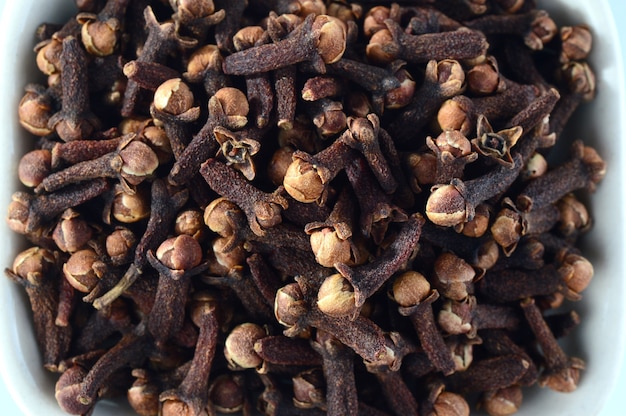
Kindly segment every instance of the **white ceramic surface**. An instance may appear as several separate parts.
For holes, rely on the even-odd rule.
[[[598,78],[598,98],[578,113],[573,135],[596,147],[609,164],[607,176],[591,199],[591,211],[595,218],[594,228],[584,240],[585,253],[595,265],[595,277],[583,300],[574,306],[582,318],[582,324],[575,332],[567,349],[569,353],[583,357],[588,368],[583,372],[578,390],[570,394],[561,394],[539,388],[526,395],[519,415],[554,415],[585,416],[601,414],[608,416],[623,414],[617,408],[606,409],[605,404],[613,392],[626,349],[626,208],[624,195],[626,176],[626,102],[621,55],[617,31],[607,0],[545,0],[540,2],[560,24],[586,23],[593,28],[595,45],[591,61]],[[16,107],[26,83],[38,79],[33,61],[34,29],[40,22],[63,22],[71,12],[72,0],[6,0],[2,11],[0,25],[0,60],[3,70],[0,79],[0,88],[3,98],[0,104],[0,138],[4,150],[0,154],[0,174],[5,179],[0,182],[0,208],[4,213],[17,184],[14,178],[18,160],[29,140],[16,121]],[[2,414],[63,415],[53,398],[54,378],[43,372],[30,325],[30,311],[21,289],[0,276],[0,372],[13,403],[1,403]],[[0,267],[9,266],[22,241],[5,227],[4,221],[0,221]],[[122,413],[114,404],[99,404],[94,415],[117,415]],[[617,391],[611,402],[614,407],[625,401]],[[0,400],[7,395],[1,389]]]

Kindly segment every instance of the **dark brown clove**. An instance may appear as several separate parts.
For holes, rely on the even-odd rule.
[[[396,371],[391,371],[388,367],[382,366],[378,366],[368,365],[367,370],[375,375],[381,387],[383,396],[391,411],[397,415],[413,415],[418,414],[418,403],[410,389],[405,382],[400,372]]]
[[[450,334],[464,334],[470,338],[476,337],[478,331],[482,329],[492,329],[496,328],[509,329],[516,329],[519,325],[519,316],[513,308],[501,305],[494,305],[478,303],[475,296],[468,296],[464,301],[456,301],[448,299],[443,304],[437,316],[437,321],[442,329]]]
[[[179,78],[174,78],[165,81],[157,87],[152,104],[150,106],[150,113],[152,117],[162,123],[165,131],[170,142],[170,146],[175,159],[179,158],[188,144],[191,128],[191,124],[197,120],[200,115],[200,111],[199,107],[194,106],[194,95],[188,85]]]
[[[207,406],[209,398],[209,374],[211,370],[214,357],[216,353],[219,328],[218,316],[218,300],[209,293],[196,292],[192,300],[191,318],[199,329],[199,333],[192,362],[184,379],[176,389],[162,392],[159,396],[159,400],[162,404],[161,411],[164,416],[192,412],[192,414],[201,414]]]
[[[513,385],[522,377],[529,367],[529,363],[525,358],[511,354],[509,355],[503,355],[474,362],[466,371],[461,372],[457,372],[449,377],[446,381],[451,390],[468,392],[473,391],[483,391],[494,390],[508,387]]]
[[[523,165],[520,155],[515,155],[513,168],[504,165],[500,165],[482,177],[465,182],[455,178],[452,179],[450,185],[435,186],[427,201],[426,212],[429,219],[437,225],[446,226],[455,226],[471,220],[475,214],[475,207],[480,203],[504,191],[516,178]]]
[[[37,84],[29,84],[25,86],[25,93],[18,105],[18,114],[20,125],[29,132],[38,136],[46,136],[52,133],[55,129],[48,127],[49,120],[53,114],[53,108],[54,101],[51,92],[47,90],[44,86]]]
[[[476,288],[477,292],[493,300],[503,302],[519,300],[531,296],[548,295],[563,290],[564,283],[554,265],[547,265],[537,270],[508,269],[490,272],[489,270],[483,278],[477,283]]]
[[[545,369],[541,375],[539,382],[540,386],[546,386],[556,391],[565,392],[576,390],[580,375],[580,371],[584,369],[585,365],[582,359],[574,357],[568,357],[559,345],[542,315],[533,298],[527,298],[521,301],[522,310],[535,336],[537,342],[541,347],[545,361]]]
[[[333,267],[335,263],[340,262],[347,265],[360,264],[365,260],[363,249],[358,243],[357,235],[353,234],[354,210],[351,199],[353,195],[347,188],[343,188],[339,196],[326,220],[322,222],[318,221],[306,224],[304,228],[305,233],[310,234],[310,243],[317,262],[324,267]]]
[[[202,250],[199,243],[194,239],[186,235],[182,235],[164,241],[154,253],[148,250],[147,257],[150,265],[159,272],[159,279],[154,306],[147,318],[147,328],[157,342],[162,343],[166,341],[182,328],[184,316],[184,309],[191,283],[191,277],[200,273],[208,268],[208,263],[202,263]]]
[[[389,132],[399,146],[410,145],[419,130],[428,124],[431,119],[445,100],[463,92],[465,85],[465,74],[459,62],[453,60],[445,59],[441,61],[430,60],[426,66],[424,82],[415,93],[412,100],[391,123],[388,128]]]
[[[523,37],[524,42],[530,49],[537,50],[543,49],[544,45],[552,40],[557,33],[557,28],[556,24],[549,16],[545,10],[538,10],[536,9],[528,13],[507,15],[492,15],[480,17],[471,21],[466,22],[466,26],[472,29],[480,31],[488,36],[493,35],[517,35]]]
[[[7,215],[9,228],[14,231],[23,234],[32,233],[69,208],[73,208],[91,200],[102,194],[110,188],[107,180],[98,178],[80,184],[69,186],[64,189],[48,194],[35,196],[21,192],[17,192],[12,195],[12,201],[9,206]]]
[[[196,175],[201,164],[216,154],[220,147],[215,135],[215,129],[222,125],[234,129],[242,128],[247,122],[247,117],[249,110],[249,104],[246,97],[240,90],[230,87],[225,87],[220,89],[209,99],[208,106],[209,115],[204,125],[193,137],[189,143],[179,155],[168,176],[168,182],[177,185],[181,185],[187,182]]]
[[[281,212],[288,204],[285,198],[280,195],[281,187],[273,193],[265,193],[256,188],[236,172],[224,164],[214,159],[210,159],[201,165],[200,172],[211,188],[219,194],[227,198],[239,206],[246,215],[251,231],[260,236],[265,234],[264,228],[270,228],[282,222]]]
[[[340,59],[345,49],[346,33],[344,24],[337,19],[326,15],[314,16],[309,15],[288,37],[283,40],[269,44],[261,45],[225,57],[223,68],[225,74],[244,75],[270,71],[304,61],[311,60],[316,68],[323,73],[324,64],[334,62]]]
[[[407,221],[407,214],[400,208],[393,203],[388,195],[384,193],[367,164],[364,158],[358,157],[351,161],[346,167],[346,173],[351,186],[358,199],[360,212],[360,216],[359,221],[361,234],[367,238],[371,238],[375,243],[379,244],[383,241],[391,223],[401,223]]]
[[[405,34],[398,24],[390,19],[384,21],[391,39],[386,43],[378,43],[375,35],[371,38],[367,48],[367,56],[373,58],[383,55],[385,61],[401,59],[411,63],[422,63],[432,60],[455,59],[453,60],[472,59],[485,54],[488,47],[485,37],[481,32],[463,28],[454,31],[416,35]],[[375,34],[380,37],[384,31],[380,31]]]
[[[73,37],[63,39],[63,51],[61,55],[61,64],[63,68],[61,75],[63,94],[62,109],[51,117],[48,122],[48,127],[55,130],[63,141],[81,140],[89,138],[92,133],[100,127],[100,122],[90,110],[89,101],[89,94],[87,82],[87,60],[84,52],[81,48],[77,39]]]
[[[392,174],[390,166],[382,152],[380,147],[379,140],[380,120],[375,114],[371,113],[365,118],[355,118],[349,117],[347,120],[347,129],[342,135],[339,140],[343,141],[351,147],[362,153],[377,180],[385,193],[390,194],[394,192],[398,185],[397,181]]]
[[[432,305],[439,297],[438,291],[430,289],[430,284],[421,273],[410,271],[402,274],[393,282],[392,297],[399,306],[398,310],[401,315],[409,317],[418,335],[422,347],[436,370],[440,371],[445,375],[449,375],[455,372],[455,364],[451,353],[445,344],[443,337],[437,326],[434,315]]]
[[[225,18],[226,12],[224,9],[216,10],[212,0],[206,0],[196,3],[183,0],[175,0],[170,3],[174,9],[174,13],[172,19],[176,25],[177,31],[184,31],[190,33],[193,37],[199,41],[204,41],[211,26],[218,24]]]
[[[321,355],[323,362],[324,377],[326,381],[326,399],[327,413],[330,415],[356,415],[358,399],[355,381],[353,355],[353,351],[341,343],[335,338],[324,331],[318,330],[315,339],[311,344],[316,351]]]
[[[68,185],[98,178],[107,177],[118,178],[125,190],[130,190],[130,185],[137,185],[145,179],[150,177],[158,167],[158,158],[149,146],[142,142],[135,140],[134,135],[129,135],[121,140],[116,150],[93,160],[77,163],[60,171],[48,175],[35,189],[35,193],[52,192]]]
[[[302,289],[303,286],[305,293],[309,291],[304,281],[300,279],[300,283],[292,283],[284,286],[277,292],[274,309],[277,321],[288,328],[283,332],[288,336],[294,336],[311,326],[327,332],[352,349],[366,361],[383,365],[388,365],[393,368],[399,368],[404,351],[394,344],[376,324],[364,317],[358,316],[353,320],[346,317],[341,318],[331,317],[318,310],[314,303],[306,300],[309,295],[305,296]]]
[[[61,361],[68,356],[72,335],[72,326],[63,326],[55,324],[59,303],[59,281],[54,266],[59,261],[57,253],[37,247],[33,247],[22,252],[16,256],[11,270],[5,268],[5,273],[10,280],[23,286],[28,296],[33,316],[33,323],[37,345],[42,354],[44,367],[50,371],[57,371]]]
[[[76,17],[77,21],[82,25],[81,34],[81,40],[86,50],[91,54],[97,56],[105,56],[113,54],[118,48],[118,44],[125,25],[125,13],[130,0],[108,0],[104,6],[97,14],[84,12],[79,13]]]
[[[93,301],[93,305],[97,310],[109,304],[127,290],[143,272],[144,267],[148,264],[148,260],[147,256],[149,251],[156,250],[159,244],[166,239],[169,230],[165,227],[160,226],[161,223],[169,223],[173,221],[179,209],[187,202],[188,196],[187,190],[175,190],[169,189],[163,180],[154,180],[151,187],[151,199],[150,216],[145,231],[135,249],[133,262],[119,281],[111,290]]]
[[[93,406],[99,398],[99,391],[113,374],[117,370],[126,366],[133,366],[133,363],[139,361],[151,339],[145,335],[143,326],[140,324],[131,332],[125,335],[110,349],[103,355],[98,360],[78,383],[76,395],[70,399],[84,406]]]
[[[348,280],[354,289],[354,303],[356,308],[362,307],[368,297],[369,297],[383,285],[390,277],[404,266],[417,246],[424,221],[422,217],[418,214],[414,214],[405,222],[393,241],[379,257],[376,261],[359,266],[354,267],[350,267],[342,263],[338,263],[333,266]]]
[[[153,91],[155,91],[161,84],[170,79],[180,78],[180,75],[177,71],[162,64],[154,62],[146,62],[137,60],[133,60],[126,63],[123,68],[124,75],[130,80],[136,83],[139,87]]]
[[[352,151],[348,145],[341,141],[334,141],[330,146],[314,155],[311,155],[302,151],[295,151],[292,156],[293,160],[286,172],[283,184],[288,194],[298,201],[306,203],[310,203],[316,201],[323,205],[328,195],[328,183],[349,163]]]
[[[148,35],[141,50],[141,54],[137,57],[137,61],[141,62],[156,63],[162,64],[167,56],[176,46],[191,47],[196,45],[196,41],[188,39],[184,39],[176,35],[175,30],[175,24],[172,22],[167,22],[160,24],[157,20],[152,8],[149,6],[143,10],[143,18],[145,21]],[[131,116],[137,111],[136,107],[139,99],[140,87],[136,82],[130,80],[127,85],[124,95],[123,104],[121,112],[122,116],[127,117]]]
[[[597,184],[604,176],[606,172],[606,164],[600,157],[594,149],[585,146],[578,140],[572,146],[572,158],[567,162],[540,177],[533,180],[528,185],[516,199],[516,207],[525,212],[541,208],[548,204],[555,202],[567,194],[577,189],[584,188],[594,190]]]

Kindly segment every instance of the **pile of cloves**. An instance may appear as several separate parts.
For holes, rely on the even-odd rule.
[[[25,189],[14,193],[7,214],[9,227],[27,239],[32,247],[18,254],[6,276],[23,286],[32,306],[34,329],[46,370],[60,374],[54,394],[61,408],[72,414],[89,414],[100,400],[124,396],[139,415],[197,415],[227,413],[282,415],[468,415],[475,406],[494,416],[513,414],[522,403],[522,389],[536,384],[567,393],[576,389],[584,362],[568,355],[556,341],[574,330],[580,318],[572,308],[593,277],[593,268],[575,244],[592,223],[580,194],[594,190],[607,167],[594,149],[562,134],[571,114],[595,96],[595,75],[586,61],[593,38],[585,25],[559,27],[533,0],[417,0],[400,4],[379,0],[75,0],[79,12],[64,24],[46,23],[37,28],[36,63],[44,77],[26,86],[18,111],[20,124],[36,138],[19,163],[18,176]],[[564,145],[572,150],[564,162],[548,163]]]

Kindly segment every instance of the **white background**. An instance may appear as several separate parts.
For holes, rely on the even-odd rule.
[[[621,376],[611,398],[602,412],[599,416],[621,416],[626,414],[626,359],[624,359],[622,365]],[[609,0],[617,26],[623,51],[626,49],[626,2],[623,0]],[[21,413],[9,395],[1,377],[0,380],[0,414],[10,416],[17,416]],[[2,10],[5,0],[0,0],[0,10]],[[623,59],[626,65],[625,53],[623,52]],[[626,331],[626,328],[621,329]]]
[[[624,351],[625,357],[622,361],[621,375],[611,398],[606,405],[603,412],[598,416],[620,416],[626,414],[626,351]],[[626,68],[626,3],[624,0],[609,0],[620,38],[620,42],[622,51],[622,59],[625,64],[623,68]],[[621,331],[626,331],[626,328],[622,328]]]

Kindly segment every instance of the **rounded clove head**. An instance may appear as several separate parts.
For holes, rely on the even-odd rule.
[[[60,407],[66,412],[70,414],[88,414],[94,404],[84,404],[80,402],[79,397],[82,382],[88,372],[79,365],[74,365],[61,374],[55,385],[55,397]]]
[[[18,166],[18,178],[26,187],[35,187],[41,183],[51,172],[52,168],[51,167],[52,156],[50,150],[38,149],[26,153],[20,160]]]
[[[199,48],[192,53],[187,64],[187,69],[184,75],[189,82],[200,82],[207,71],[220,71],[223,63],[223,58],[217,45],[209,44]]]
[[[260,26],[246,26],[240,29],[234,34],[232,39],[235,50],[240,51],[253,47],[263,36],[265,34],[265,30]]]
[[[392,34],[386,27],[379,30],[372,34],[366,47],[366,54],[368,61],[369,61],[375,64],[386,65],[397,59],[398,55],[395,49],[397,48],[389,47],[394,45],[394,40]]]
[[[303,409],[309,409],[319,407],[325,404],[326,383],[325,382],[323,373],[320,368],[315,368],[303,371],[292,378],[293,384],[293,391],[294,395],[293,400],[295,407]]]
[[[203,212],[198,209],[188,209],[179,213],[175,219],[174,230],[175,234],[180,235],[188,235],[194,238],[200,242],[203,240],[205,232],[205,224],[203,220]]]
[[[559,211],[559,230],[563,235],[568,236],[572,235],[577,231],[584,231],[590,227],[591,223],[591,219],[588,211],[585,205],[581,202],[572,194],[568,194],[557,202],[557,207]]]
[[[392,288],[392,296],[396,303],[403,307],[410,307],[420,304],[431,292],[431,286],[427,279],[420,273],[416,271],[408,271],[401,274],[394,280]]]
[[[158,414],[159,408],[159,398],[160,390],[156,383],[150,382],[146,375],[146,371],[138,369],[134,369],[131,374],[137,378],[127,392],[127,400],[136,413],[141,416],[148,416]]]
[[[481,401],[481,405],[490,416],[508,416],[517,412],[522,404],[523,396],[522,390],[520,386],[516,385],[501,389],[488,391],[484,393]]]
[[[459,301],[466,299],[468,295],[472,292],[473,280],[476,274],[474,269],[466,262],[461,258],[450,252],[445,252],[438,256],[434,263],[435,285],[439,292],[447,298]]]
[[[490,228],[493,238],[497,244],[503,248],[505,254],[510,255],[516,247],[522,235],[523,231],[522,219],[519,213],[509,208],[503,208],[497,215],[493,223]]]
[[[110,55],[114,53],[118,44],[119,35],[122,28],[121,22],[115,18],[111,18],[106,20],[90,19],[83,23],[81,31],[81,38],[86,50],[92,55],[101,57]]]
[[[468,221],[462,225],[462,234],[469,237],[476,238],[483,236],[489,228],[491,214],[489,208],[486,204],[480,204],[476,206],[474,218]]]
[[[224,355],[231,367],[243,369],[248,368],[254,368],[258,367],[262,364],[263,360],[254,350],[254,345],[256,341],[267,336],[265,329],[258,325],[251,323],[244,323],[235,327],[230,333],[225,340]]]
[[[26,87],[26,92],[18,105],[18,115],[20,124],[29,132],[37,136],[45,136],[51,134],[53,130],[48,127],[48,122],[53,113],[52,100],[45,93],[44,87],[30,85]]]
[[[298,284],[296,283],[291,283],[278,290],[275,297],[274,312],[276,318],[283,326],[291,327],[297,324],[301,317],[307,313],[308,309],[304,296]]]
[[[164,82],[155,90],[153,102],[156,109],[172,115],[179,115],[191,109],[194,103],[194,96],[188,85],[179,78],[174,78]]]
[[[444,391],[438,396],[433,405],[434,416],[470,416],[470,407],[466,400],[460,395],[455,393]]]
[[[426,204],[426,214],[429,220],[436,224],[441,226],[452,227],[464,223],[467,219],[466,202],[464,197],[454,185],[448,185],[434,186]]]
[[[488,57],[485,61],[474,66],[467,73],[467,89],[474,94],[479,95],[487,95],[495,93],[501,86],[501,82],[500,75],[497,63],[494,57]]]
[[[561,265],[558,270],[567,287],[573,294],[578,295],[586,289],[592,280],[594,273],[594,269],[592,263],[585,258],[577,254],[571,253],[564,255],[561,259]]]
[[[300,202],[308,203],[314,202],[320,198],[325,190],[325,186],[322,179],[317,171],[316,167],[312,164],[299,158],[295,158],[287,169],[284,178],[283,185],[290,196]]]
[[[385,25],[384,21],[390,17],[390,10],[388,6],[375,6],[368,10],[364,19],[363,24],[363,32],[366,37],[371,37],[372,35],[380,30],[387,30],[387,26]]]
[[[133,253],[133,249],[137,242],[137,236],[128,228],[121,227],[116,229],[107,236],[105,242],[105,247],[107,255],[110,257],[114,264],[120,264],[125,260],[129,260]]]
[[[140,141],[132,140],[119,152],[120,158],[122,159],[121,174],[129,183],[136,185],[140,183],[145,179],[152,176],[159,165],[159,160],[156,154],[150,146]]]
[[[547,161],[544,156],[540,153],[536,152],[529,158],[525,165],[520,174],[521,179],[528,180],[536,178],[541,176],[546,173],[548,169],[548,165]]]
[[[350,282],[338,273],[336,273],[326,278],[320,287],[317,297],[317,304],[319,309],[327,315],[335,317],[340,317],[353,315],[355,311],[355,299],[354,290]]]
[[[452,97],[462,93],[466,87],[466,75],[461,64],[457,60],[445,59],[444,60],[438,61],[432,60],[428,62],[425,75],[430,82],[438,84],[439,91],[442,97]]]
[[[15,258],[13,262],[12,269],[13,273],[35,287],[40,285],[51,277],[54,273],[57,266],[57,258],[54,252],[50,250],[38,247],[32,247],[19,253]]]
[[[570,61],[578,61],[585,60],[591,51],[593,38],[590,29],[585,25],[577,25],[575,26],[564,26],[560,28],[561,48],[561,54],[560,59],[562,63],[566,63]]]
[[[223,237],[228,237],[233,235],[240,231],[239,227],[246,222],[245,216],[242,210],[233,202],[223,197],[221,197],[214,200],[205,208],[203,217],[204,223],[208,226],[210,230],[218,234]]]
[[[156,255],[157,259],[167,267],[173,270],[189,270],[201,263],[203,255],[201,247],[197,240],[190,236],[184,234],[166,240],[157,248]]]
[[[72,287],[81,292],[88,293],[92,291],[99,282],[102,276],[98,269],[100,260],[94,249],[88,248],[74,252],[63,266],[63,274]]]
[[[210,111],[212,110],[212,106],[219,106],[224,118],[225,127],[235,130],[244,127],[248,121],[247,117],[249,112],[249,104],[246,96],[240,89],[231,87],[225,87],[216,91],[215,95],[210,99],[209,104]]]
[[[77,212],[71,209],[69,209],[64,212],[54,228],[52,235],[53,240],[61,251],[72,253],[80,249],[92,238],[93,232],[93,228],[87,223],[85,219],[81,218]]]
[[[209,390],[209,401],[215,408],[219,412],[227,414],[236,413],[242,410],[245,404],[246,398],[244,388],[238,380],[232,374],[222,374],[216,378],[211,384]]]
[[[352,248],[352,242],[348,239],[341,239],[334,229],[326,227],[315,231],[311,233],[310,238],[311,248],[315,256],[316,261],[321,265],[325,267],[332,267],[337,263],[343,263],[352,266],[355,262],[354,254]]]
[[[146,190],[142,188],[133,193],[125,192],[121,186],[116,189],[110,211],[110,212],[114,219],[122,223],[135,223],[149,217],[150,213],[150,196]]]
[[[470,116],[472,105],[472,100],[465,96],[457,96],[447,100],[443,103],[438,111],[436,118],[438,126],[441,131],[450,130],[457,130],[466,135],[471,134],[473,129],[473,122]]]
[[[347,33],[346,24],[336,17],[321,14],[315,17],[313,24],[313,29],[321,31],[316,46],[318,52],[325,63],[330,64],[338,61],[343,55],[346,49]]]

